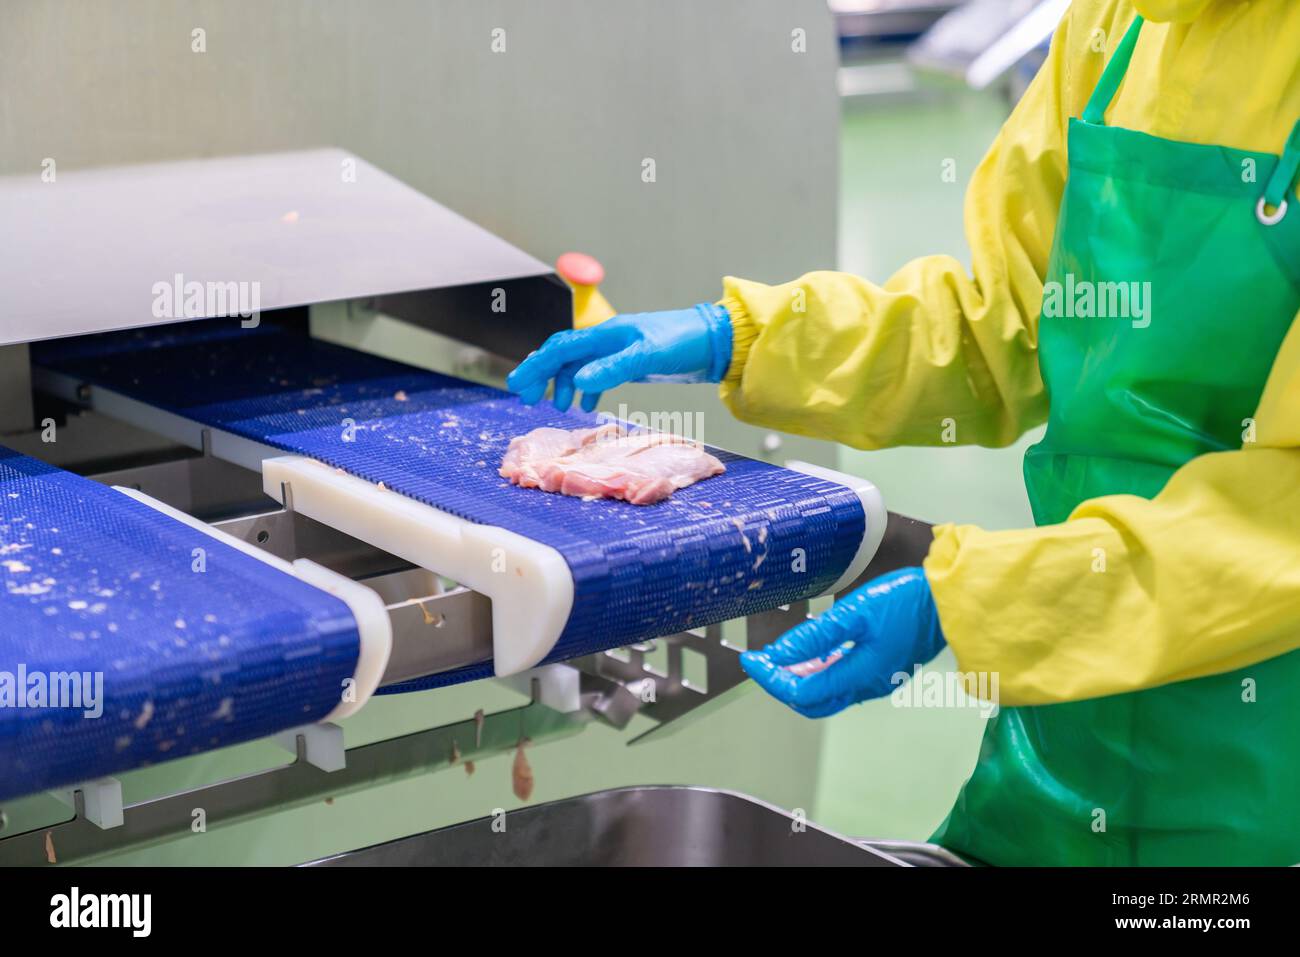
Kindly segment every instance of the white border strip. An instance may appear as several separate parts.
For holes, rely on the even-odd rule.
[[[168,517],[250,556],[283,573],[296,577],[342,600],[352,613],[359,636],[359,651],[354,676],[354,700],[341,702],[320,721],[335,721],[349,716],[360,710],[377,688],[388,663],[392,645],[391,622],[382,599],[372,589],[306,559],[299,559],[292,563],[264,551],[136,490],[114,486],[116,490]]]
[[[800,460],[790,460],[785,463],[787,468],[849,488],[859,497],[865,514],[864,536],[854,557],[843,574],[824,594],[833,594],[842,590],[858,578],[876,554],[884,535],[888,518],[882,495],[877,487],[868,480]]]
[[[490,597],[492,604],[494,668],[499,677],[533,668],[550,653],[567,623],[573,605],[574,583],[568,564],[556,549],[500,527],[468,521],[305,456],[284,455],[261,462],[265,493],[284,503],[284,487],[288,485],[293,510]]]

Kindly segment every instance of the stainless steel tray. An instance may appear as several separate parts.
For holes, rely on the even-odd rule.
[[[807,823],[778,808],[737,792],[695,787],[654,786],[613,789],[509,812],[494,831],[494,817],[486,817],[312,862],[308,866],[512,865],[517,866],[906,866],[910,863],[950,863],[937,848],[934,861],[896,857],[896,848],[905,848],[914,855],[929,846],[896,844],[888,853]]]

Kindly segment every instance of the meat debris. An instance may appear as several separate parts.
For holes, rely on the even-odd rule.
[[[521,801],[528,801],[533,793],[535,781],[532,770],[525,753],[525,747],[528,742],[527,739],[521,739],[518,744],[512,768],[512,787],[514,795]]]

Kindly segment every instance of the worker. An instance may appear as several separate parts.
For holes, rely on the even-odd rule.
[[[1056,30],[1046,61],[971,179],[964,212],[974,275],[947,256],[919,258],[880,285],[836,272],[815,272],[778,286],[727,277],[720,302],[678,311],[618,316],[592,329],[557,334],[513,372],[508,385],[533,403],[553,377],[555,403],[593,409],[600,393],[624,382],[659,379],[720,382],[722,398],[740,420],[867,449],[960,442],[1002,447],[1045,420],[1045,435],[1025,453],[1023,471],[1036,528],[1006,531],[939,525],[923,565],[875,580],[762,650],[741,656],[753,680],[803,714],[820,717],[893,690],[891,677],[951,646],[962,674],[998,674],[1001,709],[988,724],[976,767],[934,840],[972,860],[994,864],[1297,864],[1300,854],[1300,514],[1300,197],[1300,5],[1289,0],[1076,0]],[[782,666],[840,650],[843,656],[822,671],[800,677]]]

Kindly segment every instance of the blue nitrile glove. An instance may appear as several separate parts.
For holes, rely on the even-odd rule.
[[[576,390],[583,391],[582,410],[593,412],[603,391],[625,383],[640,381],[721,382],[731,360],[732,332],[729,314],[723,306],[702,303],[690,309],[634,314],[620,314],[589,328],[555,333],[507,377],[507,388],[519,394],[523,404],[533,405],[543,398],[549,380],[555,378],[554,406],[562,410],[570,408]]]
[[[838,601],[820,617],[804,622],[761,650],[740,654],[741,665],[749,676],[773,696],[806,717],[827,717],[855,703],[888,695],[896,686],[893,679],[899,672],[911,675],[915,665],[930,662],[946,645],[928,582],[921,568],[904,568],[876,578]],[[841,657],[821,671],[802,677],[784,668],[839,652]]]

